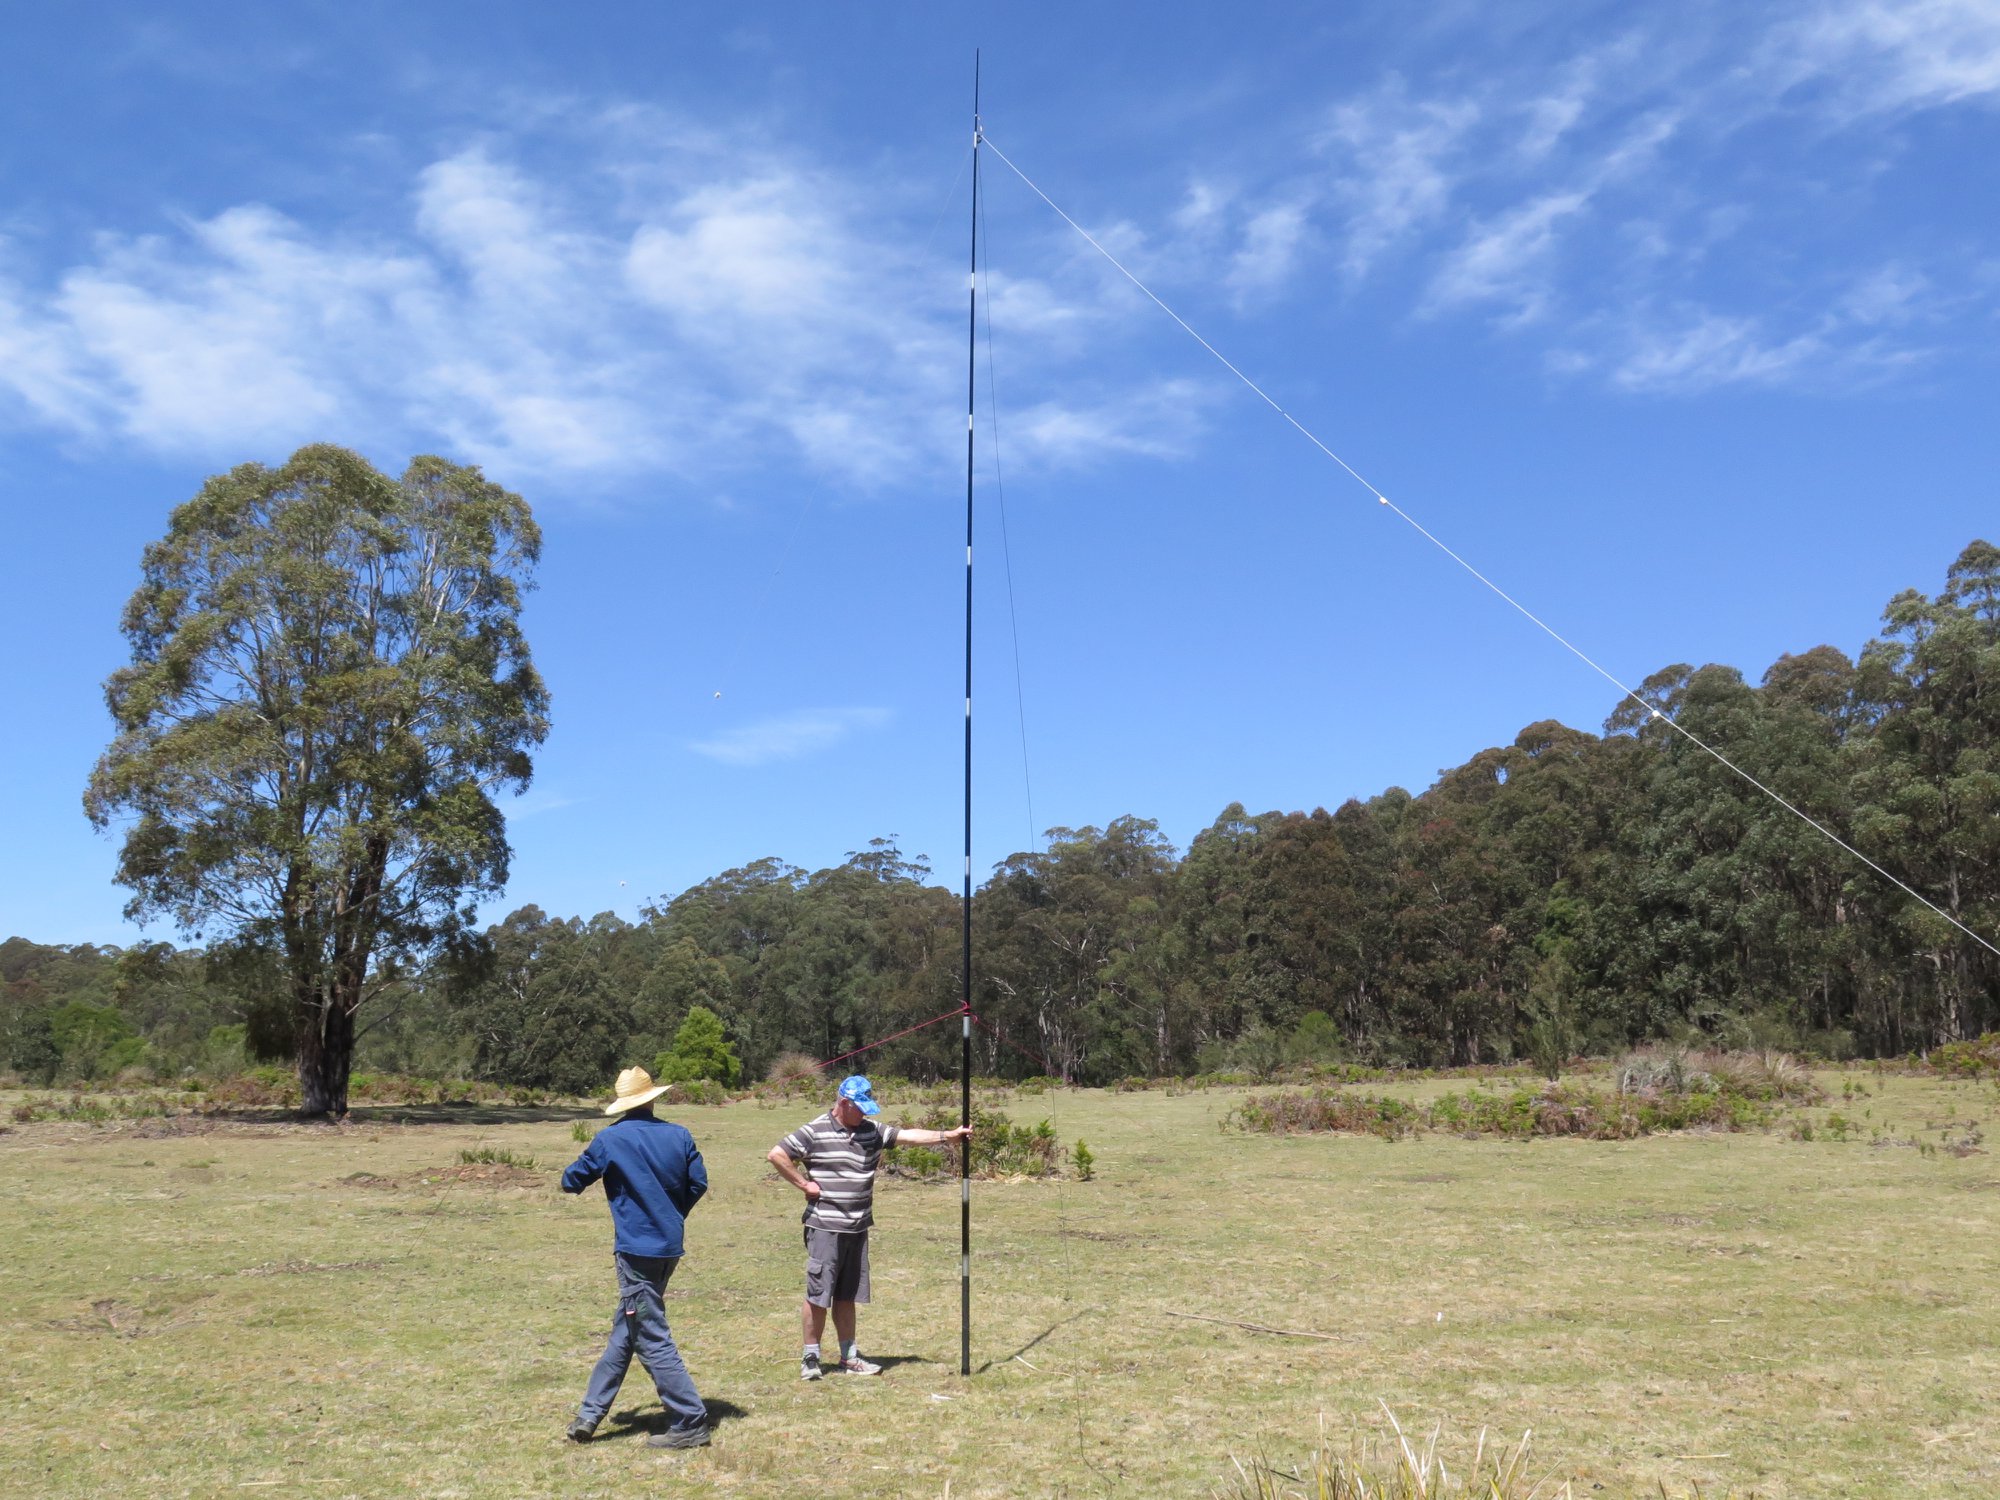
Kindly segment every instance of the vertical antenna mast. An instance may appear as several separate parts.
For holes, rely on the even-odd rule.
[[[964,735],[964,856],[962,907],[961,1065],[962,1125],[971,1124],[972,800],[972,691],[974,434],[975,366],[979,199],[979,54],[976,48],[969,292],[966,478],[965,666]],[[970,1275],[970,1138],[960,1141],[961,1179],[961,1376],[970,1376],[971,1306]]]

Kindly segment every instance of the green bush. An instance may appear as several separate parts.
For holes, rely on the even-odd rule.
[[[740,1061],[728,1044],[721,1018],[705,1006],[697,1005],[692,1007],[678,1029],[671,1049],[656,1056],[654,1070],[655,1081],[665,1083],[689,1083],[706,1079],[727,1087],[735,1085],[741,1071]]]
[[[693,1105],[720,1105],[729,1102],[729,1093],[723,1084],[712,1079],[700,1078],[673,1084],[665,1097],[669,1102]]]
[[[1972,1040],[1949,1043],[1933,1049],[1928,1060],[1929,1069],[1946,1076],[1976,1078],[1991,1074],[2000,1074],[2000,1032],[1991,1032]]]
[[[1090,1181],[1094,1175],[1095,1156],[1080,1137],[1072,1148],[1071,1157],[1079,1181]]]
[[[1771,1124],[1778,1109],[1772,1102],[1721,1088],[1704,1073],[1708,1085],[1683,1092],[1606,1092],[1577,1085],[1550,1084],[1539,1089],[1517,1088],[1504,1093],[1477,1091],[1444,1095],[1423,1105],[1386,1097],[1321,1090],[1254,1096],[1226,1117],[1224,1125],[1261,1133],[1332,1131],[1371,1134],[1394,1141],[1426,1130],[1521,1140],[1538,1137],[1572,1137],[1603,1140],[1628,1139],[1659,1132],[1690,1129],[1740,1130]]]
[[[1009,1177],[1053,1177],[1063,1174],[1065,1154],[1049,1119],[1032,1126],[1015,1125],[1004,1113],[974,1105],[970,1163],[971,1176],[986,1178]],[[940,1148],[898,1147],[891,1152],[898,1175],[923,1177],[960,1175],[960,1143],[950,1142]],[[906,1111],[899,1122],[904,1128],[946,1130],[957,1127],[960,1115],[955,1107],[933,1103],[913,1120]]]

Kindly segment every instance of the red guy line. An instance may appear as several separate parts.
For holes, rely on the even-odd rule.
[[[810,1076],[834,1064],[856,1056],[923,1029],[940,1021],[966,1013],[963,1007],[956,1008],[883,1038],[816,1064],[812,1070],[792,1074],[768,1082],[779,1083]]]

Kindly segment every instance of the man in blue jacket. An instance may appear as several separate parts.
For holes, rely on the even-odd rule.
[[[602,1178],[614,1223],[619,1305],[606,1350],[594,1368],[586,1395],[566,1435],[575,1442],[589,1441],[616,1397],[635,1351],[653,1379],[669,1418],[668,1430],[649,1438],[649,1447],[694,1448],[709,1443],[707,1414],[674,1341],[664,1313],[664,1290],[683,1253],[684,1219],[708,1188],[704,1164],[692,1136],[683,1126],[653,1117],[651,1102],[666,1090],[636,1066],[618,1075],[614,1099],[603,1112],[617,1117],[562,1174],[561,1190],[575,1195]]]

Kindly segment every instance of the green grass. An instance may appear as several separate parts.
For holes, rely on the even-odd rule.
[[[1534,1465],[1588,1495],[1934,1496],[2000,1493],[1999,1283],[1989,1272],[2000,1227],[2000,1164],[1980,1146],[2000,1108],[1993,1082],[1825,1072],[1811,1141],[1783,1129],[1597,1141],[1243,1134],[1218,1128],[1245,1091],[1046,1092],[1013,1108],[1091,1146],[1092,1181],[1004,1181],[975,1187],[975,1378],[959,1379],[956,1185],[885,1181],[862,1342],[887,1375],[797,1382],[798,1200],[762,1156],[809,1104],[687,1109],[714,1181],[669,1294],[669,1314],[698,1384],[724,1418],[710,1450],[661,1455],[642,1444],[658,1407],[636,1367],[603,1439],[578,1449],[560,1438],[613,1313],[609,1221],[600,1193],[570,1200],[554,1189],[583,1109],[422,1113],[334,1127],[125,1118],[24,1120],[0,1136],[0,1345],[0,1492],[43,1495],[630,1496],[639,1493],[856,1496],[1231,1495],[1254,1464],[1307,1474],[1323,1441],[1387,1432],[1380,1402],[1450,1455],[1533,1432]],[[1367,1088],[1426,1101],[1468,1089],[1464,1078]],[[453,1165],[481,1150],[544,1164],[537,1172]]]

